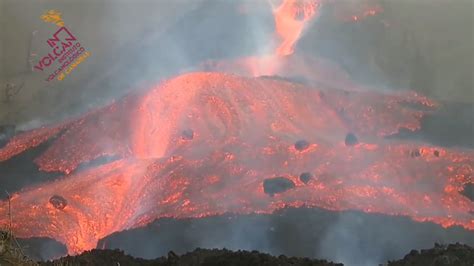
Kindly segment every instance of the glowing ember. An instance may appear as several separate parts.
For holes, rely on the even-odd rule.
[[[71,173],[56,181],[29,188],[13,195],[14,231],[19,237],[50,237],[66,243],[70,254],[96,247],[97,240],[117,231],[145,225],[160,217],[200,217],[228,212],[241,213],[269,213],[286,206],[298,207],[303,205],[335,210],[351,209],[395,215],[407,215],[418,221],[431,221],[445,226],[458,225],[474,231],[474,203],[460,193],[473,174],[474,154],[472,150],[445,149],[415,142],[389,140],[382,137],[396,132],[402,127],[414,130],[420,127],[419,121],[424,112],[410,109],[407,102],[434,107],[434,102],[413,93],[386,95],[370,92],[349,92],[311,88],[282,81],[260,78],[246,78],[216,73],[194,73],[177,77],[140,96],[129,96],[110,106],[86,115],[80,119],[55,127],[37,129],[15,137],[0,153],[2,162],[56,134],[60,135],[45,152],[34,161],[44,170]],[[77,166],[106,154],[120,156],[118,160],[80,171]],[[0,202],[0,225],[7,222],[7,202]],[[410,156],[415,149],[418,156]]]

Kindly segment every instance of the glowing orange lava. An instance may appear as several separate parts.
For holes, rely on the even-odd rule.
[[[282,4],[274,10],[276,32],[282,40],[282,42],[275,52],[279,56],[286,56],[292,54],[294,51],[294,45],[300,37],[307,23],[311,21],[317,14],[320,4],[320,0],[283,0]]]
[[[220,73],[191,73],[170,80],[142,95],[128,96],[112,105],[60,125],[33,130],[14,137],[0,152],[1,162],[58,134],[58,138],[35,161],[43,171],[61,171],[66,174],[58,180],[25,189],[13,195],[14,231],[19,237],[50,237],[65,243],[70,254],[96,247],[97,240],[114,232],[145,225],[160,217],[200,217],[225,213],[269,213],[286,206],[299,207],[304,205],[332,210],[356,210],[394,215],[406,215],[418,221],[431,221],[444,226],[459,225],[474,231],[474,203],[459,193],[465,183],[470,182],[474,165],[473,150],[447,149],[416,142],[384,139],[402,127],[414,130],[420,127],[420,119],[425,112],[411,109],[409,103],[436,108],[436,103],[415,93],[382,94],[373,92],[328,90],[308,87],[284,81],[266,78],[246,78]],[[272,197],[264,193],[264,179],[281,176],[293,182],[295,187]],[[118,160],[81,170],[78,166],[104,155],[119,156]],[[68,202],[64,209],[55,208],[48,200],[54,195],[62,196]],[[7,202],[0,202],[0,225],[7,223]],[[360,143],[348,147],[344,140],[349,131],[354,133]],[[300,181],[299,174],[309,171],[314,177],[307,183]],[[306,140],[309,144],[304,150],[297,150],[294,145],[298,140]]]

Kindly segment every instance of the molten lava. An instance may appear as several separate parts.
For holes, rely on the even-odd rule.
[[[473,150],[445,149],[418,142],[402,141],[384,138],[403,128],[418,130],[424,112],[413,108],[416,104],[435,109],[436,103],[414,93],[382,94],[373,92],[329,90],[309,87],[271,78],[245,78],[221,73],[191,73],[170,80],[142,95],[129,96],[105,108],[86,114],[82,118],[54,126],[37,129],[15,136],[0,152],[0,160],[4,161],[57,135],[48,149],[35,160],[41,171],[62,171],[65,175],[60,179],[25,189],[13,195],[11,201],[14,212],[14,232],[21,237],[51,237],[66,244],[71,254],[96,247],[97,240],[114,232],[145,225],[160,217],[200,217],[227,213],[269,213],[286,206],[310,206],[333,210],[356,210],[394,215],[407,215],[418,221],[430,221],[445,226],[459,225],[474,231],[474,203],[459,193],[472,176],[474,164]],[[86,168],[79,166],[105,155],[118,157],[113,161]],[[0,225],[7,223],[7,202],[0,202]]]
[[[307,23],[311,21],[317,14],[320,4],[320,0],[283,0],[280,6],[273,11],[274,15],[276,32],[282,40],[282,42],[275,52],[279,56],[286,56],[292,54],[294,51],[294,46],[299,38]]]

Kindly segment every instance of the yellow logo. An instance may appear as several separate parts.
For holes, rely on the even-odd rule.
[[[59,11],[55,10],[49,10],[41,16],[41,19],[46,22],[49,22],[55,24],[60,27],[64,27],[64,22],[62,19],[61,14]]]

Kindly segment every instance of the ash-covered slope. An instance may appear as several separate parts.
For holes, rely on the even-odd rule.
[[[51,237],[66,244],[71,254],[95,247],[98,240],[114,232],[145,225],[160,217],[200,217],[225,213],[269,213],[286,206],[298,207],[305,206],[336,210],[352,209],[394,215],[406,215],[418,221],[431,221],[445,226],[458,225],[470,230],[474,229],[472,214],[474,203],[460,193],[471,177],[474,164],[474,152],[470,150],[441,148],[421,142],[400,141],[386,138],[402,129],[415,130],[420,129],[420,119],[436,107],[436,103],[414,93],[387,94],[364,91],[347,91],[308,87],[284,81],[265,78],[246,78],[220,73],[191,73],[174,78],[141,95],[128,96],[105,108],[91,112],[78,119],[20,134],[14,137],[0,151],[0,160],[6,163],[13,157],[56,136],[47,150],[34,159],[40,171],[65,173],[63,178],[19,191],[12,197],[16,218],[14,230],[19,237]],[[7,204],[4,200],[0,206],[0,217],[7,217]]]

